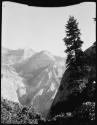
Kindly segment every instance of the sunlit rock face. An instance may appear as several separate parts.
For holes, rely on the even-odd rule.
[[[64,73],[65,68],[65,66],[63,70],[63,66],[59,64],[54,56],[52,56],[49,52],[41,51],[30,58],[26,61],[22,63],[18,64],[15,65],[15,68],[18,73],[23,79],[23,81],[26,87],[26,94],[21,97],[19,95],[19,100],[22,105],[32,105],[34,106],[36,111],[40,111],[41,112],[45,114],[43,115],[46,115],[51,105],[57,91],[60,83],[60,79],[62,76],[63,71]]]
[[[35,51],[34,51],[30,48],[27,47],[24,49],[23,60],[27,60],[26,59],[31,57],[31,56],[35,54]]]
[[[64,73],[61,81],[60,86],[54,99],[48,114],[47,115],[47,119],[49,119],[56,115],[61,113],[62,112],[69,112],[75,108],[73,107],[76,107],[80,101],[83,101],[80,96],[72,98],[70,98],[70,93],[67,88],[68,86],[68,81],[70,77],[70,68],[67,68]],[[88,82],[90,79],[95,81],[96,79],[96,41],[93,45],[86,50],[84,52],[85,65],[87,65],[87,72],[84,76],[82,80],[85,82],[83,83],[88,83]],[[84,87],[83,84],[82,87]]]
[[[1,79],[1,94],[4,99],[6,99],[10,100],[14,102],[18,102],[19,104],[18,95],[17,97],[17,92],[18,88],[20,88],[24,86],[23,81],[22,83],[22,78],[18,76],[18,75],[14,70],[12,67],[8,66],[3,66],[2,73],[3,75]]]
[[[24,61],[25,53],[26,50],[26,54],[27,56],[28,50],[19,49],[15,50],[11,50],[4,47],[2,47],[1,56],[1,63],[2,65],[1,70],[2,74],[1,85],[1,93],[3,97],[3,98],[7,98],[7,99],[15,102],[19,102],[17,94],[17,92],[18,88],[21,92],[20,93],[21,96],[23,93],[23,89],[19,89],[22,88],[24,87],[24,83],[22,82],[23,78],[19,76],[18,72],[17,74],[13,66],[13,64],[19,63],[23,61]],[[28,57],[26,56],[26,58],[29,58],[29,55]],[[31,52],[30,55],[31,57]]]
[[[45,115],[46,115],[50,107],[59,87],[61,78],[63,73],[65,69],[64,62],[65,64],[65,59],[61,57],[61,61],[59,58],[55,57],[50,53],[46,51],[42,51],[37,53],[33,53],[31,49],[25,49],[25,55],[24,53],[22,54],[19,55],[18,49],[13,55],[13,50],[11,54],[11,51],[9,56],[8,55],[7,52],[4,52],[3,53],[4,59],[2,61],[2,82],[1,80],[2,88],[2,96],[7,99],[12,101],[17,102],[23,105],[28,105],[26,106],[32,105],[35,109],[37,111],[41,112]],[[18,60],[16,56],[16,52],[18,52],[19,60]],[[5,56],[4,57],[4,53],[6,53],[5,55],[7,55],[8,57]],[[29,53],[28,55],[26,54]],[[21,59],[20,56],[20,55],[21,55]],[[15,60],[16,58],[16,61],[13,60]],[[10,60],[12,61],[7,61]]]

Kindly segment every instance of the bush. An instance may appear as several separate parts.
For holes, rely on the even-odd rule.
[[[77,108],[73,113],[75,118],[76,119],[81,122],[88,122],[96,120],[95,119],[95,102],[87,102],[83,103],[81,107]]]
[[[36,114],[34,111],[33,107],[21,106],[19,104],[11,102],[11,101],[6,100],[2,99],[1,102],[1,123],[6,124],[31,124],[36,125],[34,124],[45,125],[63,125],[67,124],[71,125],[75,124],[73,125],[94,125],[95,121],[95,102],[86,102],[81,105],[83,106],[81,106],[72,112],[62,113],[59,114],[54,117],[50,120],[46,120],[41,114]]]

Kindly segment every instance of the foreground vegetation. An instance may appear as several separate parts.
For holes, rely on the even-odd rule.
[[[47,119],[43,118],[41,114],[35,113],[33,107],[25,107],[21,106],[17,103],[14,103],[5,99],[2,98],[1,103],[1,123],[6,124],[36,124],[51,125],[49,124],[57,125],[55,124],[61,125],[68,124],[66,123],[73,125],[73,124],[76,125],[94,125],[95,121],[95,102],[89,102],[83,103],[81,107],[75,109],[72,113],[70,112],[66,113],[62,113],[58,115],[57,115],[50,120],[45,120]]]

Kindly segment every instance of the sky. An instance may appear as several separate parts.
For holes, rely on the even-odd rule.
[[[84,42],[82,49],[84,50],[93,44],[96,40],[96,22],[92,19],[96,17],[96,4],[93,2],[86,2],[79,4],[74,5],[65,7],[55,7],[55,8],[27,6],[27,5],[11,2],[3,2],[2,5],[2,46],[6,47],[10,49],[27,48],[31,48],[35,51],[39,51],[46,50],[50,52],[55,55],[64,56],[65,56],[64,50],[66,49],[65,44],[62,39],[65,37],[65,26],[69,17],[70,16],[74,16],[80,24],[78,26],[81,32],[81,38]]]

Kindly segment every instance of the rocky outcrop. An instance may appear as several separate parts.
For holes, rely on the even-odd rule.
[[[84,88],[83,94],[72,95],[70,91],[68,91],[68,88],[67,90],[69,79],[71,74],[71,70],[70,67],[66,69],[64,74],[63,75],[60,85],[60,86],[56,95],[54,99],[51,107],[49,112],[47,116],[47,119],[49,119],[56,115],[61,113],[62,112],[70,112],[72,111],[84,101],[85,101],[87,94],[86,96],[86,91]],[[96,42],[92,45],[94,46],[89,47],[88,49],[84,51],[84,58],[85,64],[85,68],[87,68],[87,72],[85,73],[83,78],[81,80],[82,83],[85,83],[81,85],[83,86],[82,87],[86,86],[86,84],[90,84],[89,83],[92,79],[92,82],[96,80]],[[87,99],[89,99],[88,97]]]

